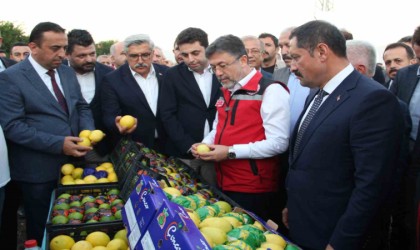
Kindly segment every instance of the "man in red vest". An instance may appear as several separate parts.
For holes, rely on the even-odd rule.
[[[290,116],[289,109],[289,94],[287,88],[282,84],[276,83],[271,80],[263,78],[261,73],[248,65],[247,54],[243,43],[239,38],[228,34],[217,39],[206,49],[206,56],[209,60],[211,69],[222,84],[222,95],[216,103],[217,113],[213,128],[209,135],[203,139],[202,143],[196,143],[192,147],[192,154],[198,158],[215,162],[218,185],[222,191],[244,208],[253,212],[263,219],[274,219],[279,216],[281,207],[280,202],[281,198],[278,192],[279,173],[281,168],[278,155],[288,149]],[[197,146],[203,143],[208,144],[211,151],[206,153],[197,153]]]

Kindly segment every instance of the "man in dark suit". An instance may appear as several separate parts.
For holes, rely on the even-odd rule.
[[[410,135],[410,156],[412,160],[409,166],[408,173],[407,186],[406,188],[409,193],[407,194],[408,202],[408,214],[406,218],[406,231],[402,234],[409,235],[410,245],[410,249],[414,249],[416,242],[415,243],[416,235],[416,215],[418,207],[415,201],[416,192],[420,192],[416,188],[416,180],[419,178],[420,166],[417,155],[419,151],[414,149],[417,142],[420,117],[420,68],[420,26],[418,26],[414,32],[412,42],[413,49],[417,59],[417,64],[415,64],[399,69],[394,80],[390,90],[398,96],[402,101],[406,102],[409,107],[410,114],[412,119],[412,129]]]
[[[106,134],[108,134],[102,120],[102,115],[100,91],[101,82],[105,75],[113,71],[113,69],[96,61],[96,50],[94,41],[90,33],[85,30],[74,29],[68,33],[68,47],[66,53],[68,60],[68,64],[76,73],[81,89],[82,95],[91,108],[96,128],[101,130]],[[111,144],[110,137],[106,136],[103,140],[96,145],[94,150],[89,153],[86,157],[87,160],[98,161],[105,160],[103,156],[111,152],[115,145]]]
[[[208,45],[208,41],[207,34],[202,30],[198,28],[187,28],[178,35],[175,42],[179,50],[184,62],[168,70],[161,92],[160,107],[162,121],[169,140],[167,144],[167,154],[182,158],[208,182],[212,184],[216,184],[216,180],[214,166],[210,163],[198,160],[192,160],[192,155],[188,152],[192,144],[203,139],[212,129],[214,119],[216,112],[215,104],[220,95],[220,84],[217,79],[209,70],[209,64],[205,54],[205,50]]]
[[[17,62],[11,59],[9,59],[5,57],[0,57],[0,72],[1,72],[13,65],[17,63]]]
[[[336,27],[324,21],[311,21],[295,29],[290,36],[290,53],[292,60],[291,69],[298,77],[302,85],[321,89],[315,95],[311,94],[292,135],[290,148],[291,152],[289,173],[286,184],[288,195],[287,208],[283,211],[284,221],[289,226],[291,240],[306,249],[361,249],[371,224],[381,210],[389,191],[398,158],[402,120],[399,104],[395,97],[383,87],[357,72],[350,64],[346,57],[346,47],[344,38]]]
[[[397,42],[399,43],[392,43],[387,46],[384,51],[383,55],[383,59],[388,80],[384,85],[388,89],[390,89],[393,83],[393,81],[399,69],[406,67],[413,64],[416,64],[416,60],[414,52],[412,48],[404,43]]]
[[[81,139],[74,136],[84,129],[95,129],[91,111],[83,98],[75,74],[69,67],[62,65],[67,45],[67,37],[63,28],[54,23],[46,22],[35,26],[31,33],[29,43],[32,53],[26,60],[0,74],[0,85],[3,91],[0,97],[0,120],[8,143],[11,178],[18,183],[23,195],[28,239],[35,239],[41,245],[48,213],[52,191],[56,186],[61,166],[65,163],[70,161],[69,156],[78,157],[83,156],[93,148],[78,145]],[[16,242],[10,242],[13,246]]]
[[[131,36],[125,39],[124,44],[124,49],[128,62],[103,78],[101,94],[103,118],[104,125],[116,138],[120,138],[122,134],[131,133],[133,139],[142,143],[147,147],[161,151],[164,144],[164,134],[159,115],[158,100],[164,75],[169,67],[152,63],[154,44],[147,35],[140,34]],[[131,115],[139,120],[135,127],[128,129],[120,126],[119,122],[122,115]]]

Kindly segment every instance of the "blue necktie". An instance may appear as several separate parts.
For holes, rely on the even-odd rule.
[[[294,157],[298,153],[301,141],[305,132],[307,128],[317,111],[321,105],[323,99],[328,93],[321,89],[316,96],[312,106],[311,107],[304,120],[299,129],[293,151],[293,155]]]

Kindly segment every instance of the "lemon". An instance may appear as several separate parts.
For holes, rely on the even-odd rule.
[[[68,163],[63,165],[62,164],[61,171],[63,175],[70,175],[74,169],[75,168],[73,164]]]
[[[201,144],[197,146],[196,149],[197,153],[201,154],[204,153],[210,152],[210,148],[205,144]]]
[[[130,115],[126,115],[122,117],[119,122],[120,125],[125,128],[128,129],[132,128],[135,124],[135,122],[136,122],[134,117]]]
[[[266,242],[269,243],[273,244],[278,245],[284,248],[285,247],[287,243],[286,242],[281,236],[276,234],[273,234],[269,233],[271,234],[267,234],[263,235],[266,237]]]
[[[73,185],[77,184],[73,181],[67,181],[62,183],[64,185]]]
[[[91,132],[89,136],[89,139],[93,142],[98,142],[102,140],[104,138],[105,134],[100,130],[95,130],[91,131]]]
[[[97,171],[106,171],[106,168],[102,167],[103,166],[99,166],[94,169]]]
[[[110,250],[126,250],[128,246],[124,240],[120,239],[117,238],[110,241],[107,245],[107,249]]]
[[[108,177],[109,182],[117,182],[118,180],[117,176],[115,172],[111,173],[110,174],[109,172]]]
[[[222,244],[227,241],[227,237],[226,233],[222,230],[218,228],[210,227],[204,227],[200,229],[200,232],[204,235],[208,236],[215,245],[219,245]]]
[[[79,137],[83,140],[77,143],[77,144],[81,146],[83,146],[90,147],[91,145],[91,143],[89,139],[85,137]]]
[[[55,237],[50,241],[50,249],[53,250],[70,249],[75,243],[75,241],[70,236],[64,235],[59,235]]]
[[[202,233],[202,234],[207,242],[210,246],[212,249],[214,246],[214,244],[212,238],[211,240],[211,236],[210,238],[207,234]]]
[[[113,168],[113,164],[110,162],[105,162],[101,164],[100,167],[104,167],[105,169],[112,168]]]
[[[71,250],[92,250],[93,247],[91,243],[87,241],[84,240],[76,242],[72,247]]]
[[[115,173],[115,170],[112,168],[107,168],[109,169],[104,170],[108,172],[108,174]]]
[[[81,179],[83,172],[83,168],[75,168],[72,172],[71,174],[74,179]]]
[[[218,217],[210,217],[205,219],[199,224],[199,228],[208,227],[212,227],[220,229],[226,233],[227,233],[233,229],[233,228],[230,222],[222,218]]]
[[[89,130],[83,130],[79,133],[79,137],[82,137],[89,138],[89,137],[91,133],[91,131]]]
[[[109,183],[110,181],[109,182],[108,178],[101,178],[97,180],[96,183]]]
[[[80,179],[75,179],[74,182],[76,184],[86,184],[86,182],[84,180]]]
[[[107,246],[107,245],[110,241],[110,237],[105,233],[100,231],[96,231],[91,233],[86,237],[86,241],[90,242],[92,245],[93,246]]]
[[[125,241],[126,243],[127,244],[128,244],[127,231],[126,229],[123,229],[119,231],[115,234],[114,239],[121,239]]]
[[[96,182],[97,180],[97,178],[93,175],[89,175],[87,176],[83,179],[86,184],[91,184]]]
[[[189,212],[189,211],[187,212],[189,216],[197,227],[198,228],[200,223],[200,219],[198,215],[195,211]]]
[[[107,250],[107,248],[103,246],[97,246],[92,249],[93,250]]]
[[[74,182],[74,180],[72,176],[70,175],[67,175],[63,176],[61,180],[61,184],[63,184],[67,182]]]

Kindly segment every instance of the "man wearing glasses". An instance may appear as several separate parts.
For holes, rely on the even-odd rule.
[[[111,132],[114,139],[120,138],[122,134],[126,134],[131,133],[133,140],[143,143],[147,147],[161,151],[163,143],[162,140],[163,129],[159,118],[158,103],[160,88],[165,73],[168,68],[167,66],[152,63],[154,44],[148,35],[140,34],[138,35],[133,35],[125,39],[124,44],[124,49],[128,62],[104,77],[101,94],[102,103],[103,119],[106,128]],[[135,126],[129,129],[120,126],[119,121],[123,115],[130,115],[138,119]]]
[[[272,219],[280,225],[279,210],[281,208],[278,190],[279,172],[281,168],[278,155],[287,150],[288,146],[290,121],[289,104],[289,96],[287,88],[268,79],[263,78],[260,72],[249,66],[247,54],[243,43],[237,36],[227,35],[216,39],[206,50],[206,56],[209,60],[210,67],[223,86],[222,95],[216,103],[217,112],[212,131],[204,138],[202,143],[207,143],[211,151],[207,153],[197,153],[198,142],[192,146],[192,152],[194,156],[201,159],[215,162],[218,185],[222,191],[244,208],[254,212],[263,219]]]

